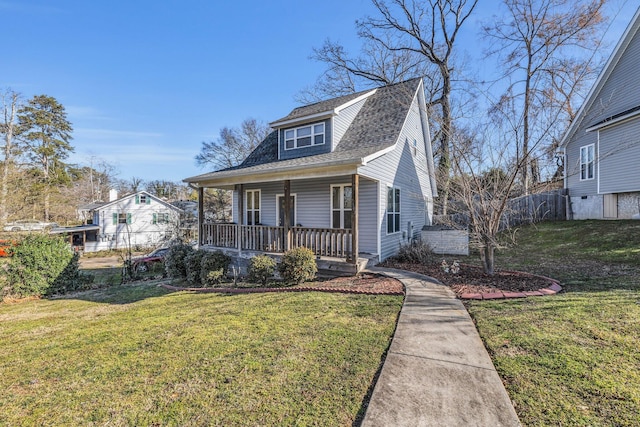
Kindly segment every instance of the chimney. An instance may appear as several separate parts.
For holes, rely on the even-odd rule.
[[[109,194],[109,202],[110,202],[114,201],[118,199],[118,194],[116,189],[110,189]]]

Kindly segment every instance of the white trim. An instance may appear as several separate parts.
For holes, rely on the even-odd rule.
[[[249,215],[248,217],[249,209],[247,201],[248,201],[247,196],[249,192],[253,193],[258,192],[259,207],[257,210],[255,207],[251,209],[251,212],[259,211],[259,219],[260,219],[259,223],[262,224],[263,216],[263,208],[262,193],[261,189],[245,189],[243,197],[244,197],[244,208],[243,217],[244,221],[242,223],[245,225],[249,225],[248,223]],[[255,223],[250,225],[256,225]],[[253,222],[254,217],[251,221]]]
[[[330,184],[330,191],[329,195],[330,199],[330,213],[329,228],[345,228],[344,223],[344,214],[346,211],[344,207],[344,187],[352,187],[352,192],[353,190],[352,183],[345,183],[343,184]],[[339,209],[340,214],[340,227],[333,227],[333,216],[334,210],[338,210],[338,209],[334,209],[333,202],[333,189],[337,187],[341,189],[340,192],[340,205]],[[348,211],[352,212],[353,208]],[[351,227],[353,229],[353,223]]]
[[[340,113],[343,109],[347,108],[376,93],[377,89],[374,89],[361,95],[339,106],[334,109],[334,112],[336,115]]]
[[[402,194],[403,192],[401,187],[389,184],[386,185],[385,192],[385,208],[384,212],[386,225],[386,230],[385,228],[386,235],[394,235],[400,233],[402,230]],[[399,215],[399,220],[398,225],[399,229],[396,231],[388,232],[389,228],[388,217],[389,213],[387,203],[388,205],[388,195],[389,189],[394,190],[394,201],[395,199],[395,190],[399,190],[400,199],[397,206],[398,210],[391,213],[395,216],[396,214]]]
[[[283,146],[285,151],[297,150],[326,144],[327,134],[326,130],[327,126],[325,121],[321,121],[290,128],[284,128],[280,130],[284,133],[284,141]],[[298,131],[304,128],[310,128],[311,132],[309,136],[298,137]],[[308,138],[306,137],[310,138],[310,145],[298,146],[298,139]],[[323,143],[315,143],[315,137],[322,134],[323,138]],[[315,127],[321,125],[323,128],[322,133],[315,133]],[[287,141],[292,140],[294,144],[294,146],[290,148],[287,147]],[[287,138],[286,135],[287,132],[293,132],[293,138]]]
[[[279,222],[280,215],[279,198],[282,197],[284,198],[284,193],[283,193],[276,194],[275,200],[276,208],[275,210],[276,212],[275,222],[276,226],[279,226],[278,222]],[[297,206],[298,200],[297,193],[290,193],[290,197],[294,197],[294,227],[297,223],[298,216],[297,211]]]
[[[317,121],[320,119],[329,119],[336,114],[334,109],[306,116],[291,119],[279,122],[272,122],[268,125],[273,128],[280,128],[284,126],[293,125],[297,123],[302,124],[306,122]]]
[[[580,181],[590,181],[596,178],[596,148],[594,143],[585,145],[580,146],[579,159]],[[587,162],[583,164],[583,150],[586,150],[587,154]],[[588,172],[588,167],[589,163],[592,163],[592,175],[590,178]],[[592,156],[591,161],[588,161],[589,148],[593,149],[592,150]],[[586,167],[586,177],[583,177],[583,165],[587,166]]]
[[[598,124],[588,128],[584,131],[590,132],[603,129],[631,120],[640,115],[640,110],[633,112],[617,118],[613,120]]]

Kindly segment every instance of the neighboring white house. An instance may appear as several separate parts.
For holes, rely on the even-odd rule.
[[[204,212],[199,213],[200,245],[238,251],[262,251],[278,253],[297,246],[309,247],[319,257],[338,257],[359,265],[358,255],[366,259],[382,260],[396,253],[400,247],[419,237],[422,227],[431,223],[436,186],[432,151],[422,79],[418,78],[297,108],[288,115],[269,124],[275,130],[238,166],[185,179],[202,197],[204,188],[219,188],[233,191],[233,224],[211,224],[204,221]]]
[[[640,216],[640,85],[638,81],[640,74],[640,12],[639,8],[588,95],[585,101],[561,142],[560,148],[564,153],[565,176],[564,183],[570,197],[569,219],[622,219]]]
[[[87,225],[83,228],[88,230],[85,236],[83,244],[85,252],[133,247],[151,247],[160,245],[169,241],[177,235],[182,209],[164,201],[144,191],[140,191],[105,203],[94,203],[84,207],[87,219]]]

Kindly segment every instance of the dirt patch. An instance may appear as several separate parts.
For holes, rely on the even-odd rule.
[[[104,257],[80,257],[79,262],[79,267],[82,269],[94,269],[107,268],[122,267],[123,261],[121,257],[117,255],[112,256]]]

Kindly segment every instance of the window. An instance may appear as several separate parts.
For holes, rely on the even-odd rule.
[[[150,204],[150,203],[151,200],[149,196],[144,194],[139,194],[141,195],[136,195],[135,199],[135,203],[138,204]]]
[[[392,187],[387,187],[387,233],[390,234],[395,233],[400,231],[400,189]]]
[[[259,225],[261,220],[260,215],[260,204],[261,195],[260,190],[248,190],[245,192],[246,198],[246,225]]]
[[[331,211],[332,217],[331,224],[332,228],[341,228],[348,229],[352,228],[351,216],[353,203],[352,196],[352,185],[336,185],[331,187]]]
[[[588,180],[594,178],[594,169],[595,165],[594,158],[594,143],[580,148],[580,180]]]
[[[113,223],[114,225],[119,224],[131,224],[131,213],[113,213]]]
[[[153,219],[152,223],[155,224],[168,224],[170,221],[170,217],[169,213],[153,213]]]
[[[314,145],[320,145],[325,143],[325,124],[322,123],[290,129],[284,131],[285,138],[285,148],[286,150],[306,147]]]

